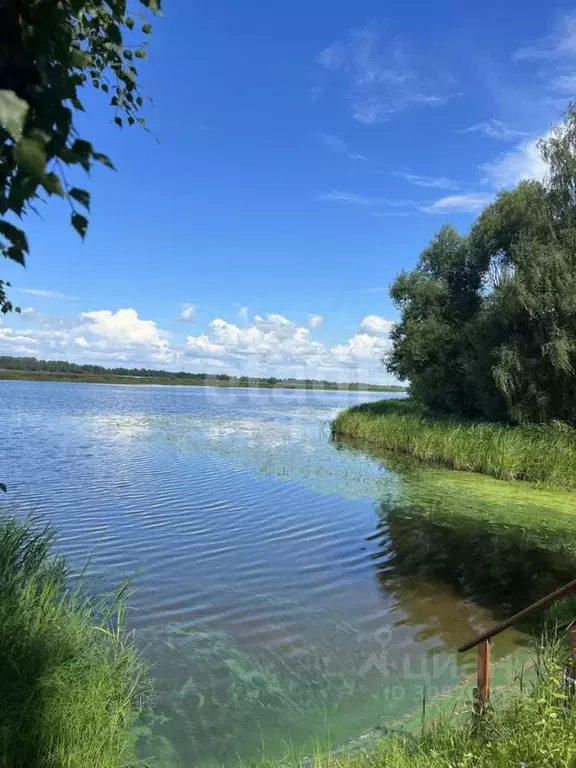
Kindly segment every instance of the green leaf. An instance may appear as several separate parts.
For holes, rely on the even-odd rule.
[[[26,137],[23,137],[15,147],[13,152],[16,162],[26,168],[35,177],[43,181],[45,176],[45,168],[47,160],[46,150],[40,140]]]
[[[86,171],[90,171],[90,161],[93,155],[93,149],[91,143],[83,139],[76,139],[69,151],[70,152],[63,153],[63,159],[69,163],[79,163]]]
[[[146,50],[140,48],[136,50],[134,54],[136,58],[141,59],[145,59],[147,58],[147,54]]]
[[[104,153],[94,152],[92,157],[97,161],[108,167],[113,170],[117,170],[116,169],[111,159]]]
[[[74,212],[71,217],[71,221],[72,225],[83,239],[85,238],[88,226],[88,221],[86,217],[78,213]]]
[[[51,194],[55,194],[60,196],[64,196],[64,190],[60,179],[57,174],[53,173],[49,173],[45,175],[42,183],[45,189]]]
[[[152,32],[152,25],[148,23],[147,23],[142,26],[142,32],[147,35],[150,35]]]
[[[115,45],[120,46],[122,45],[122,37],[120,29],[116,24],[110,24],[107,29],[107,36]]]
[[[29,106],[27,102],[19,98],[13,91],[7,90],[0,90],[0,123],[15,141],[19,141],[21,137],[25,120],[28,112]]]
[[[90,55],[86,52],[76,48],[72,48],[70,56],[70,61],[72,66],[79,69],[83,69],[90,66],[92,60]]]
[[[4,251],[4,255],[8,258],[24,266],[25,264],[25,260],[23,251],[17,246],[12,246]]]
[[[117,116],[114,118],[114,122],[120,127],[124,126],[123,125],[123,122],[121,117]]]
[[[148,8],[153,11],[159,11],[160,9],[160,0],[140,0],[142,4]]]
[[[22,251],[27,253],[29,250],[27,239],[25,234],[22,230],[8,222],[0,219],[0,234],[3,236]]]
[[[134,27],[135,23],[133,18],[131,17],[126,17],[125,22],[126,27],[131,31]]]
[[[7,487],[4,483],[0,483],[0,491],[7,493]]]
[[[90,194],[85,190],[78,188],[74,187],[69,190],[69,196],[74,199],[82,205],[88,210],[90,209]]]

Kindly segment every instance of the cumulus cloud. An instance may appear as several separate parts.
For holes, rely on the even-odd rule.
[[[82,313],[81,318],[87,331],[92,334],[119,343],[129,345],[133,344],[157,347],[165,344],[165,337],[159,330],[154,321],[140,319],[136,310],[128,308],[113,312],[109,310],[102,310]]]
[[[189,322],[193,321],[196,316],[196,306],[190,303],[183,303],[181,306],[181,310],[178,319],[182,321]]]
[[[538,145],[540,138],[547,138],[548,134],[546,136],[521,142],[512,150],[499,156],[495,161],[483,165],[482,169],[485,175],[485,180],[497,189],[511,187],[523,180],[530,179],[543,180],[547,169],[540,152]]]
[[[324,319],[322,315],[316,314],[308,314],[308,324],[311,329],[317,328],[322,324]]]
[[[319,314],[310,314],[306,326],[293,322],[281,314],[255,315],[250,324],[244,327],[220,318],[212,319],[205,333],[186,336],[184,341],[176,340],[150,319],[141,318],[134,308],[123,308],[115,311],[104,309],[81,313],[77,318],[50,318],[38,315],[10,318],[12,327],[0,324],[0,354],[24,355],[106,365],[139,366],[202,371],[226,371],[232,373],[284,377],[289,376],[343,380],[389,381],[379,361],[389,344],[387,336],[391,323],[375,315],[365,317],[357,334],[341,343],[329,346],[314,339],[313,332],[323,320]]]
[[[115,311],[101,310],[86,312],[75,318],[44,317],[35,313],[29,313],[12,319],[13,324],[26,324],[24,332],[8,327],[1,327],[0,348],[2,354],[22,354],[84,362],[101,362],[105,364],[123,363],[144,364],[167,364],[177,361],[180,356],[179,350],[172,345],[168,333],[159,329],[154,321],[141,319],[135,309],[128,308]]]
[[[391,321],[379,316],[371,314],[365,317],[362,321],[360,327],[365,333],[373,335],[383,335],[389,333],[394,323]]]
[[[331,354],[338,363],[350,366],[364,364],[368,362],[375,362],[380,360],[390,347],[390,342],[377,336],[365,333],[363,334],[357,334],[350,338],[346,344],[334,346],[331,350]]]

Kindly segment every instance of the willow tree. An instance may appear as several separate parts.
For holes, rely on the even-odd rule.
[[[399,275],[390,293],[399,307],[402,318],[392,333],[393,349],[387,361],[390,371],[411,382],[413,396],[429,407],[467,416],[537,423],[559,420],[576,424],[576,107],[570,107],[562,124],[539,147],[549,170],[543,183],[529,180],[502,194],[482,212],[467,236],[461,237],[451,229],[444,229],[423,253],[415,270]]]
[[[82,99],[86,86],[100,91],[109,104],[112,118],[119,127],[145,123],[140,113],[145,101],[139,89],[137,63],[147,56],[146,38],[153,31],[148,16],[160,10],[160,0],[139,0],[145,8],[144,14],[128,11],[126,0],[0,0],[0,254],[24,266],[29,249],[25,228],[21,222],[33,210],[37,199],[55,196],[68,198],[71,207],[70,223],[82,238],[86,236],[91,195],[87,189],[67,184],[66,166],[78,166],[88,173],[95,162],[113,168],[112,160],[78,132],[77,113],[84,111]],[[6,281],[0,280],[0,312],[7,313],[13,308],[5,292]]]

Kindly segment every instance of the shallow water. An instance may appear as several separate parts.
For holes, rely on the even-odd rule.
[[[9,485],[9,506],[20,513],[38,512],[55,521],[60,533],[58,546],[78,572],[90,557],[87,579],[98,579],[98,589],[110,588],[134,573],[131,624],[151,664],[156,683],[155,712],[140,724],[142,757],[157,766],[217,765],[284,753],[288,747],[300,752],[328,734],[338,744],[378,724],[394,726],[427,697],[456,684],[462,672],[454,649],[471,636],[574,576],[573,495],[549,493],[466,474],[420,468],[364,446],[330,442],[328,423],[339,409],[383,394],[10,382],[0,382],[0,416],[3,427],[0,479]],[[495,644],[496,656],[507,653],[525,637],[515,630]]]

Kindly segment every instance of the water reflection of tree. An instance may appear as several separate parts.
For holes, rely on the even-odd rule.
[[[505,618],[576,576],[576,531],[572,532],[560,521],[556,530],[546,518],[553,510],[538,510],[536,498],[533,516],[515,515],[513,497],[506,516],[481,510],[484,501],[480,491],[467,495],[465,487],[437,484],[437,477],[410,458],[380,451],[372,446],[342,439],[337,448],[370,454],[390,470],[395,470],[400,480],[398,493],[381,504],[377,531],[371,538],[376,548],[373,554],[378,581],[383,592],[394,600],[399,625],[416,627],[416,637],[421,641],[436,641],[434,649],[447,648],[452,649],[491,621]],[[429,487],[427,480],[435,477],[436,482]]]
[[[373,554],[379,583],[388,596],[392,595],[401,617],[398,623],[421,627],[416,635],[420,641],[437,638],[442,646],[452,648],[474,633],[485,620],[487,609],[498,618],[504,618],[519,610],[558,586],[574,578],[576,567],[576,539],[569,547],[565,532],[541,535],[520,529],[488,526],[485,522],[476,524],[468,518],[458,521],[452,516],[445,520],[435,519],[419,508],[404,508],[383,503],[377,532],[371,539],[378,541],[378,550]]]

